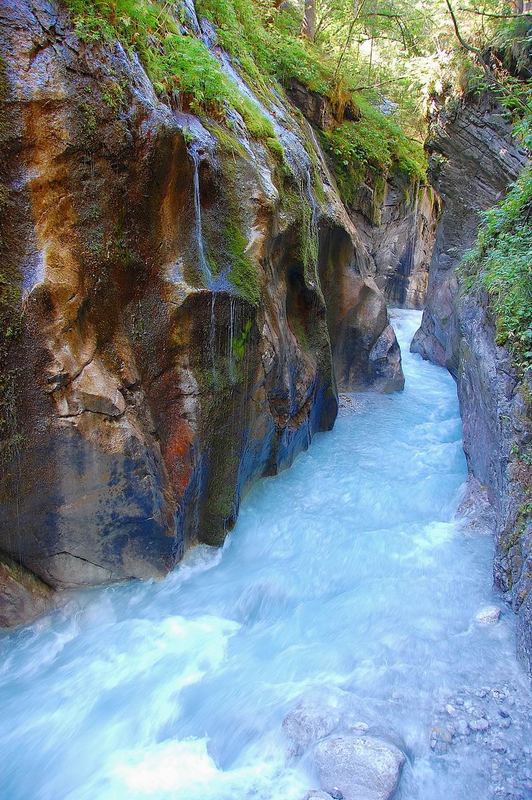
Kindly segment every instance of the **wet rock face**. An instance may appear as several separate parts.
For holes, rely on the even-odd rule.
[[[526,669],[532,674],[532,624],[530,604],[532,546],[527,532],[526,503],[532,476],[530,466],[518,456],[526,450],[531,437],[530,387],[516,375],[509,352],[496,344],[495,324],[485,292],[459,292],[459,278],[456,269],[464,252],[474,244],[478,228],[480,212],[495,204],[526,163],[526,158],[511,138],[509,126],[501,116],[501,110],[488,95],[476,103],[466,102],[451,116],[443,111],[436,115],[429,147],[432,153],[433,175],[444,206],[430,269],[428,296],[421,327],[414,337],[411,350],[449,369],[457,381],[463,427],[464,448],[470,473],[484,492],[492,508],[491,521],[484,508],[481,515],[493,528],[496,540],[494,571],[495,583],[518,614],[518,653]],[[475,505],[486,505],[481,498]]]
[[[264,144],[248,137],[241,120],[235,118],[240,134],[228,143],[214,120],[205,123],[158,100],[141,66],[118,46],[79,42],[63,9],[53,1],[4,2],[0,31],[0,48],[7,87],[2,102],[2,182],[11,200],[2,221],[2,238],[13,269],[14,311],[21,323],[0,366],[11,392],[2,430],[10,436],[1,467],[0,547],[55,588],[164,575],[193,541],[220,544],[236,517],[241,496],[253,479],[288,466],[316,431],[331,429],[337,412],[337,381],[345,388],[400,388],[402,380],[399,354],[381,293],[373,280],[367,254],[334,189],[320,152],[314,149],[314,166],[304,148],[317,148],[305,126],[292,115],[289,104],[276,109],[275,125],[295,173],[286,176]],[[315,185],[323,183],[318,202]]]
[[[437,193],[430,187],[422,186],[416,181],[397,175],[388,178],[381,193],[377,192],[377,187],[364,184],[359,190],[357,200],[350,210],[350,215],[362,240],[366,246],[374,265],[376,283],[392,306],[410,308],[424,308],[427,289],[429,269],[440,210],[440,203]]]
[[[464,447],[470,471],[485,488],[494,512],[495,551],[494,570],[495,584],[518,615],[518,654],[525,668],[532,674],[532,616],[531,612],[532,580],[532,526],[527,508],[532,477],[532,468],[524,456],[532,436],[530,378],[521,380],[517,377],[508,349],[497,346],[495,327],[485,294],[463,295],[457,306],[460,323],[458,390],[463,420]]]
[[[50,588],[14,561],[3,556],[0,559],[0,627],[11,627],[28,623],[51,608],[53,604],[53,593]]]
[[[526,162],[526,156],[511,138],[511,127],[502,116],[502,108],[488,95],[484,95],[479,101],[467,100],[451,113],[434,105],[430,136],[427,146],[430,154],[431,180],[442,201],[443,209],[430,265],[427,301],[421,327],[413,341],[412,350],[435,363],[446,366],[455,376],[458,368],[459,324],[454,305],[458,286],[455,269],[466,250],[474,244],[482,211],[491,207],[500,199],[512,181],[516,179]]]
[[[398,173],[376,179],[368,173],[357,190],[355,199],[348,209],[365,266],[365,273],[373,278],[378,289],[393,306],[412,308],[423,308],[427,291],[428,273],[440,210],[440,200],[432,187],[420,185],[419,181]],[[290,98],[305,116],[311,126],[326,131],[346,120],[358,120],[360,112],[351,106],[333,107],[329,99],[308,89],[297,81],[292,81],[289,91]]]
[[[339,391],[363,390],[377,388],[385,392],[400,390],[404,386],[399,347],[393,330],[389,324],[386,302],[374,279],[371,258],[361,245],[356,251],[355,268],[342,269],[338,266],[345,262],[346,250],[350,251],[350,239],[343,229],[328,230],[322,239],[320,257],[320,279],[325,294],[328,299],[327,308],[328,328],[330,332],[335,375]],[[364,281],[359,278],[361,274],[367,276]]]

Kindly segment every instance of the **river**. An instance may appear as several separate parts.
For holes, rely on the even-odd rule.
[[[511,784],[514,798],[528,797],[524,772],[531,732],[522,709],[531,701],[526,682],[515,660],[513,618],[491,591],[492,538],[454,518],[466,476],[456,389],[449,373],[410,354],[408,346],[421,317],[417,311],[394,311],[394,322],[402,348],[406,387],[403,393],[352,395],[346,399],[333,432],[319,435],[289,471],[257,483],[244,501],[236,527],[221,550],[197,546],[164,582],[135,583],[74,594],[62,608],[33,625],[0,638],[0,757],[3,800],[252,800],[300,800],[316,783],[308,758],[289,759],[282,719],[304,697],[331,707],[348,706],[351,716],[403,739],[408,757],[398,793],[399,800],[485,800]],[[474,621],[479,610],[494,602],[504,609],[499,623],[488,627]],[[457,733],[468,714],[487,720],[487,730]],[[432,728],[452,731],[435,743]]]

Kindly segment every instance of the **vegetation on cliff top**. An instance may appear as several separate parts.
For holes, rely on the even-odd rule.
[[[490,88],[498,94],[523,141],[529,143],[532,100],[526,82],[530,75],[531,22],[520,10],[519,3],[496,0],[465,0],[456,10],[450,0],[427,0],[423,3],[406,0],[288,0],[195,0],[197,16],[208,20],[214,28],[198,37],[184,2],[172,4],[162,0],[63,0],[71,12],[78,35],[85,40],[119,40],[128,51],[137,53],[158,93],[169,102],[221,123],[216,130],[230,129],[233,124],[229,108],[239,111],[251,136],[263,140],[277,160],[283,165],[283,151],[269,116],[293,80],[324,97],[333,113],[320,135],[345,203],[355,203],[359,184],[370,178],[377,194],[389,173],[398,173],[417,181],[425,180],[426,162],[423,146],[426,101],[432,93],[445,93],[453,99]],[[253,90],[261,105],[257,104],[222,61],[219,45],[230,54],[233,66]],[[239,280],[249,273],[246,260],[237,257]]]
[[[466,288],[473,288],[476,284],[487,288],[497,321],[497,343],[509,347],[513,355],[517,368],[522,372],[532,366],[532,264],[531,260],[532,246],[532,168],[528,167],[499,204],[483,214],[483,220],[475,247],[469,252],[463,261],[462,271]]]
[[[73,15],[76,31],[80,38],[90,41],[119,41],[128,51],[137,53],[158,93],[169,98],[178,93],[182,103],[188,104],[197,112],[204,110],[214,117],[224,117],[226,103],[236,109],[242,116],[251,135],[260,139],[276,141],[273,125],[266,115],[261,112],[258,106],[242,93],[234,82],[223,71],[218,61],[203,42],[186,32],[182,25],[183,12],[181,7],[179,14],[174,13],[169,4],[158,0],[64,0]]]
[[[289,85],[294,78],[308,88],[327,97],[341,122],[343,109],[348,102],[358,109],[359,120],[346,123],[338,133],[334,130],[325,132],[327,148],[342,188],[346,185],[343,168],[353,162],[354,169],[346,171],[353,176],[367,166],[380,170],[398,169],[417,173],[421,178],[425,173],[425,161],[421,142],[412,142],[401,128],[394,106],[390,106],[392,115],[382,113],[370,102],[381,98],[370,86],[365,96],[357,90],[357,71],[354,67],[361,57],[343,53],[342,59],[332,51],[327,54],[324,41],[312,41],[301,35],[301,15],[296,5],[280,8],[270,0],[197,0],[197,13],[214,23],[219,42],[232,57],[235,65],[260,99],[266,109],[271,109],[282,92],[281,85]],[[117,40],[130,52],[137,52],[155,88],[162,96],[227,123],[226,106],[233,107],[241,114],[251,135],[264,140],[278,158],[282,153],[270,119],[241,89],[226,71],[205,42],[194,36],[187,23],[184,6],[171,7],[161,0],[64,0],[73,17],[76,31],[81,38],[88,41]]]
[[[456,11],[447,0],[427,0],[423,3],[404,0],[317,0],[278,2],[274,0],[196,0],[196,13],[212,22],[217,39],[195,36],[184,2],[173,4],[160,0],[64,0],[73,15],[77,33],[86,40],[118,39],[125,48],[138,54],[159,94],[226,122],[226,106],[231,106],[241,113],[252,136],[264,140],[278,159],[283,153],[267,114],[250,99],[217,58],[216,43],[230,53],[234,65],[268,110],[272,108],[284,87],[295,81],[328,98],[338,122],[324,133],[323,142],[330,157],[344,200],[352,199],[353,185],[361,181],[367,168],[381,174],[394,170],[423,180],[426,167],[422,144],[425,131],[425,101],[431,91],[458,77],[464,91],[482,82],[482,70],[478,70],[478,55],[488,48],[500,64],[511,62],[523,72],[531,36],[525,17],[516,14],[516,4],[492,0],[465,0]],[[343,120],[343,109],[349,104],[358,109],[359,119]],[[449,11],[454,15],[454,32]]]

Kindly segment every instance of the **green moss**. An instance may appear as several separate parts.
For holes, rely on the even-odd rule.
[[[373,107],[363,98],[359,96],[356,101],[362,117],[356,121],[347,121],[330,131],[321,132],[322,143],[331,160],[340,192],[347,205],[352,205],[356,199],[358,189],[369,171],[379,183],[390,173],[396,173],[404,176],[411,180],[426,180],[427,161],[422,145],[409,139],[398,124],[392,117],[386,116]]]
[[[203,110],[214,116],[225,118],[225,103],[229,104],[241,114],[251,135],[266,142],[276,157],[282,149],[270,121],[255,103],[240,92],[237,86],[223,71],[219,63],[203,42],[193,36],[184,34],[178,17],[170,5],[162,0],[64,0],[71,12],[78,37],[88,41],[120,41],[125,48],[138,54],[157,92],[164,97],[177,91],[189,99],[193,110],[199,113]],[[107,103],[113,107],[119,102],[120,89],[107,89]]]
[[[463,259],[459,272],[463,289],[469,290],[482,286],[488,291],[492,307],[495,313],[497,344],[508,346],[513,356],[514,363],[520,373],[532,367],[532,269],[530,259],[532,248],[532,231],[529,222],[532,211],[532,168],[528,167],[501,202],[484,214],[476,245]]]
[[[118,80],[107,83],[103,89],[101,95],[104,102],[108,107],[115,111],[123,108],[126,100],[126,87]]]
[[[239,157],[245,159],[249,159],[249,154],[236,135],[231,131],[218,124],[211,123],[207,123],[206,126],[209,131],[216,137],[219,147],[223,153],[229,154],[235,157]],[[195,139],[192,136],[192,141]]]
[[[239,226],[230,220],[225,226],[225,239],[230,261],[229,279],[238,291],[240,295],[254,305],[258,305],[260,298],[260,289],[258,277],[258,269],[246,252],[247,241]]]
[[[14,369],[1,372],[0,377],[0,465],[5,470],[19,455],[24,439],[18,424],[16,401],[16,388],[18,379],[20,375],[20,370]]]
[[[299,345],[304,349],[309,349],[309,343],[308,339],[307,332],[304,325],[302,320],[298,317],[291,317],[289,320],[289,326],[292,332],[298,341]]]
[[[315,272],[318,260],[319,242],[318,228],[313,219],[313,212],[305,187],[300,187],[296,189],[292,186],[281,193],[281,203],[284,210],[291,218],[291,225],[297,231],[298,243],[296,257],[304,265],[305,278],[315,280],[316,278]]]
[[[501,543],[501,548],[503,552],[508,553],[519,544],[524,533],[526,526],[532,515],[532,502],[526,501],[520,506],[515,524],[512,529]],[[511,573],[507,576],[511,589],[512,579]]]
[[[252,327],[252,320],[246,320],[240,333],[234,339],[232,348],[233,354],[237,361],[239,362],[243,360]]]
[[[382,216],[382,205],[384,201],[386,192],[386,180],[382,175],[378,175],[375,179],[373,192],[372,215],[372,221],[374,225],[380,225]]]
[[[98,127],[98,123],[94,105],[86,101],[82,101],[78,106],[80,114],[81,126],[80,132],[87,146],[94,142]]]

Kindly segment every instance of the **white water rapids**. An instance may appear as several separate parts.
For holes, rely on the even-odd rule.
[[[258,483],[243,502],[237,525],[221,551],[198,546],[164,582],[126,585],[81,593],[52,615],[0,639],[0,726],[1,798],[9,800],[298,800],[317,784],[308,760],[289,760],[281,720],[302,696],[326,692],[349,699],[362,719],[395,730],[406,743],[408,758],[397,796],[402,800],[487,800],[492,790],[491,751],[478,735],[440,755],[429,747],[434,715],[463,689],[481,692],[512,682],[524,698],[528,691],[515,660],[512,613],[505,611],[498,625],[483,627],[473,621],[479,609],[498,600],[491,593],[492,540],[453,519],[466,474],[455,385],[449,374],[409,353],[409,342],[420,320],[419,312],[398,311],[393,319],[402,347],[406,391],[388,396],[369,394],[352,396],[331,433],[319,435],[289,471]],[[504,731],[520,753],[528,732],[515,726]]]

